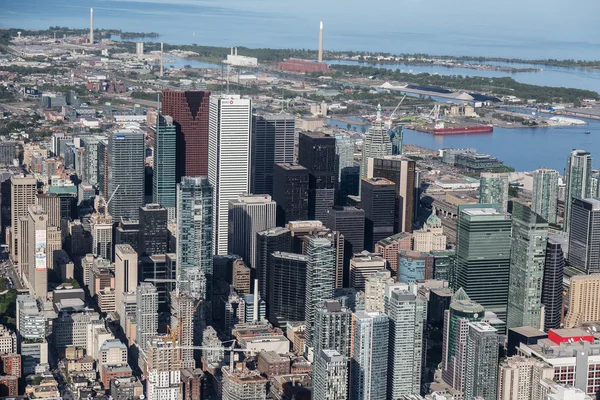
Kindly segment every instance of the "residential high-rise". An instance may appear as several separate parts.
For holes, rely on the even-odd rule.
[[[327,212],[334,204],[338,173],[336,159],[336,142],[335,137],[327,134],[310,132],[304,132],[300,134],[299,141],[298,163],[309,170],[309,191],[308,218],[312,220],[319,220],[325,223],[327,216]]]
[[[139,209],[139,241],[138,248],[140,254],[145,255],[164,254],[168,252],[168,231],[167,227],[168,219],[168,211],[164,206],[157,204],[147,204]]]
[[[444,234],[441,219],[436,215],[437,210],[433,206],[431,214],[422,228],[413,232],[413,247],[414,251],[427,252],[445,250],[446,246],[447,238]]]
[[[193,311],[198,300],[186,293],[176,290],[170,293],[171,319],[170,327],[172,331],[180,331],[179,344],[182,346],[194,346],[194,337],[200,338],[202,334],[203,323],[197,319],[199,313]],[[183,368],[195,368],[194,350],[187,348],[181,350],[181,360]],[[201,343],[195,343],[198,345]]]
[[[207,178],[201,177],[182,177],[181,183],[176,186],[178,191],[177,198],[177,252],[176,277],[180,289],[199,299],[207,299],[211,292],[213,245],[213,187]]]
[[[251,193],[274,195],[274,168],[275,164],[287,163],[293,163],[295,146],[294,140],[295,116],[289,114],[279,113],[280,114],[257,115],[253,115],[252,146],[251,152],[252,156]]]
[[[136,288],[136,341],[141,350],[145,351],[150,339],[158,333],[158,293],[155,286],[150,283],[143,282]]]
[[[130,245],[115,245],[115,262],[114,266],[115,282],[115,304],[118,310],[121,304],[121,299],[124,293],[135,291],[138,283],[138,255]]]
[[[235,199],[229,201],[229,224],[228,229],[229,233],[228,242],[228,254],[234,254],[239,256],[252,268],[257,268],[257,233],[276,226],[276,203],[272,200],[270,195],[262,194],[242,194]]]
[[[330,229],[339,232],[344,235],[345,242],[344,245],[344,270],[347,271],[350,260],[354,254],[362,252],[365,248],[364,244],[365,224],[365,211],[356,207],[344,206],[339,206],[335,205],[332,209],[328,210],[326,226]],[[346,285],[349,283],[349,276],[343,276],[343,284]],[[335,287],[342,287],[337,285]]]
[[[108,144],[108,168],[107,185],[108,193],[104,194],[106,200],[110,200],[108,207],[110,215],[116,219],[124,218],[139,219],[139,208],[144,205],[145,165],[145,143],[143,130],[135,129],[120,129],[110,133]]]
[[[271,257],[266,299],[269,315],[269,319],[274,323],[281,321],[304,321],[306,313],[306,298],[307,256],[285,252],[276,251],[271,254],[270,259]]]
[[[337,351],[326,349],[315,355],[315,361],[313,373],[313,399],[340,400],[348,400],[348,373],[347,358],[343,356]]]
[[[369,274],[366,278],[364,293],[364,309],[369,312],[372,311],[384,311],[385,287],[390,284],[394,284],[394,280],[391,276],[391,272],[385,269],[380,271]]]
[[[361,184],[361,207],[365,212],[365,248],[372,252],[377,242],[394,234],[394,213],[396,198],[396,186],[393,182],[383,178],[363,178]]]
[[[210,109],[208,167],[208,179],[214,190],[213,199],[213,229],[214,233],[213,250],[214,255],[226,255],[228,251],[228,209],[230,200],[235,200],[238,196],[249,192],[250,187],[251,135],[251,113],[252,107],[251,100],[242,98],[238,95],[222,95],[210,97]],[[198,151],[193,156],[197,157]]]
[[[590,197],[591,191],[592,159],[590,153],[582,150],[573,150],[570,154],[567,160],[567,166],[565,172],[565,177],[566,185],[564,203],[564,209],[563,230],[569,233],[571,226],[570,222],[571,216],[571,210],[574,199],[582,199]]]
[[[479,396],[484,399],[497,399],[498,352],[499,347],[498,340],[498,333],[496,329],[487,323],[481,322],[473,322],[469,324],[466,351],[465,394],[464,399],[473,399]]]
[[[444,311],[443,335],[442,348],[442,359],[441,363],[443,380],[449,385],[460,393],[464,393],[465,387],[466,355],[466,350],[468,331],[468,324],[471,322],[481,321],[484,317],[484,307],[470,299],[463,289],[459,288],[452,297],[449,309]]]
[[[511,238],[511,215],[500,210],[500,205],[471,204],[469,205],[459,205],[458,210],[456,258],[455,276],[457,288],[462,287],[472,300],[484,306],[486,310],[494,312],[501,320],[506,321],[510,262]]]
[[[569,234],[568,261],[569,265],[577,268],[588,273],[600,273],[600,199],[588,198],[585,199],[574,199],[571,203],[571,214]]]
[[[39,298],[46,299],[48,292],[48,268],[47,251],[49,246],[47,231],[47,214],[40,206],[30,205],[28,211],[28,216],[20,218],[19,237],[19,268],[22,274],[23,281],[35,298]]]
[[[177,183],[184,176],[204,176],[208,175],[209,151],[209,100],[211,96],[210,91],[186,91],[162,90],[162,114],[171,116],[176,129],[177,139],[177,158],[176,171]]]
[[[167,115],[159,115],[157,125],[154,131],[153,173],[153,182],[152,199],[153,203],[159,204],[169,210],[170,221],[174,219],[176,204],[176,189],[177,179],[176,170],[177,160],[180,156],[177,152],[177,136],[176,127],[173,122],[173,118]]]
[[[21,356],[22,360],[22,371],[25,376],[34,373],[36,366],[48,363],[48,344],[46,340],[47,326],[47,321],[42,309],[41,311],[36,300],[32,295],[25,294],[17,295],[16,304],[16,325],[18,337],[18,352]]]
[[[386,269],[386,260],[377,253],[370,253],[366,251],[356,253],[350,261],[349,269],[350,273],[350,287],[355,288],[353,289],[364,291],[365,289],[367,279],[371,274],[387,270]]]
[[[541,300],[548,233],[548,222],[522,203],[513,202],[512,211],[512,230],[507,317],[507,328],[527,326],[539,329],[543,321]]]
[[[350,384],[351,398],[359,400],[386,400],[388,358],[389,318],[382,312],[357,311],[353,316],[353,348],[351,364],[351,380]]]
[[[37,189],[37,180],[31,176],[21,176],[13,175],[11,178],[11,201],[10,205],[11,215],[11,237],[10,250],[13,261],[17,261],[19,243],[18,245],[19,231],[19,218],[27,216],[28,212],[29,206],[35,204]]]
[[[274,252],[292,252],[292,237],[289,229],[280,227],[276,227],[257,233],[256,241],[257,261],[255,268],[256,272],[256,277],[259,281],[259,292],[262,298],[269,304],[269,289],[272,271],[271,256]]]
[[[374,158],[373,176],[385,178],[395,183],[396,195],[396,201],[394,217],[394,233],[405,232],[412,232],[416,216],[415,211],[416,206],[419,202],[419,198],[415,189],[417,180],[416,175],[416,162],[398,155]]]
[[[314,346],[314,354],[318,354],[322,350],[335,350],[345,357],[350,357],[352,344],[351,332],[352,320],[352,311],[342,306],[340,302],[336,300],[326,300],[319,303],[315,309],[315,323],[314,338],[313,342]]]
[[[558,185],[559,174],[556,170],[541,168],[533,172],[533,180],[532,211],[536,213],[546,220],[550,224],[556,224],[557,220]]]
[[[362,151],[361,174],[361,179],[370,178],[377,176],[373,174],[373,159],[389,155],[392,155],[392,144],[384,122],[381,118],[381,106],[378,104],[376,119],[371,126],[366,134],[364,135]]]
[[[332,298],[335,285],[336,266],[335,257],[335,249],[330,239],[320,237],[309,236],[305,238],[307,268],[306,275],[305,318],[306,324],[306,330],[305,334],[306,342],[309,347],[314,347],[313,340],[315,329],[315,310],[320,301]]]
[[[165,340],[164,336],[153,335],[147,339],[149,340],[145,349],[147,370],[146,394],[148,400],[176,400],[180,398],[181,373],[182,367],[179,350],[175,349],[177,342],[169,340]]]
[[[509,183],[508,174],[504,173],[492,173],[484,172],[480,174],[479,199],[479,204],[499,204],[502,211],[507,211],[508,205],[508,195]]]
[[[275,164],[273,174],[273,199],[277,205],[277,225],[282,226],[291,221],[308,220],[309,170],[299,164],[289,164]]]
[[[571,277],[569,289],[569,310],[564,321],[564,327],[569,328],[576,327],[588,322],[600,321],[600,274],[593,274],[591,275],[576,275]]]
[[[385,304],[385,313],[389,318],[387,397],[389,399],[397,399],[404,395],[416,395],[420,393],[423,355],[423,343],[424,327],[427,315],[427,304],[425,300],[397,285],[390,285],[386,287]]]
[[[563,312],[563,280],[565,264],[565,259],[561,243],[553,238],[549,238],[547,244],[543,278],[541,302],[544,306],[545,313],[544,318],[544,330],[555,329],[560,328]]]
[[[547,364],[534,358],[529,358],[521,356],[514,356],[508,358],[500,364],[498,376],[498,400],[517,400],[521,399],[536,400],[544,400],[541,381],[546,379],[551,381],[554,377],[554,368]]]

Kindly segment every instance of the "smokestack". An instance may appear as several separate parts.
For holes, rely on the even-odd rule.
[[[258,300],[258,279],[254,279],[254,297],[253,316],[253,322],[257,322],[258,320],[258,311],[259,307]]]
[[[93,21],[94,15],[93,8],[90,8],[90,27],[89,40],[90,44],[93,44],[94,42],[94,26]]]
[[[319,64],[320,63],[322,63],[323,53],[323,23],[324,22],[320,21],[319,44],[318,59]]]
[[[163,42],[161,42],[160,57],[160,67],[159,76],[162,77],[163,75]]]

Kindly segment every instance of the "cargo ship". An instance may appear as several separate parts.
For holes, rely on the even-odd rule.
[[[493,133],[493,125],[480,125],[474,124],[464,125],[458,124],[448,127],[447,128],[443,122],[439,122],[434,125],[428,125],[420,127],[418,130],[436,135],[466,134],[481,133]]]

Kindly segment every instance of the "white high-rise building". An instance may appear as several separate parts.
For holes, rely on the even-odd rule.
[[[136,293],[136,319],[137,323],[136,328],[136,341],[141,350],[145,351],[150,338],[157,334],[158,330],[158,293],[156,287],[150,283],[144,282],[138,286]]]
[[[161,336],[154,336],[149,339],[147,346],[147,355],[146,359],[148,372],[146,383],[146,392],[148,400],[178,400],[180,397],[181,367],[180,352],[174,348],[177,342],[166,340]]]
[[[348,400],[348,395],[347,391],[348,377],[347,358],[343,356],[338,352],[334,350],[322,350],[316,356],[313,373],[313,399],[341,400]]]
[[[138,281],[138,255],[132,247],[128,244],[120,244],[115,246],[115,264],[114,268],[115,278],[115,303],[116,309],[120,311],[121,299],[124,293],[130,292],[136,289]]]
[[[245,261],[247,265],[253,268],[257,268],[257,233],[276,227],[276,202],[272,200],[270,195],[264,194],[244,194],[229,202],[228,253],[240,256]]]
[[[238,196],[250,191],[250,183],[252,104],[250,99],[243,99],[238,95],[219,95],[211,97],[209,113],[209,146],[208,177],[214,191],[213,215],[214,237],[213,246],[215,255],[226,255],[228,251],[228,208],[230,200],[235,200]]]

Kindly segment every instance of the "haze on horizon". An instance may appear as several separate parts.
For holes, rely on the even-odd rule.
[[[269,0],[230,0],[226,2],[213,0],[28,0],[17,2],[1,0],[3,12],[0,16],[0,28],[17,27],[29,29],[44,29],[54,25],[82,28],[88,27],[87,8],[96,8],[96,28],[114,28],[129,31],[155,31],[161,34],[163,40],[170,43],[191,43],[228,46],[317,48],[318,20],[325,22],[325,49],[353,50],[462,55],[478,55],[523,58],[553,58],[600,59],[600,0],[576,0],[568,4],[554,0],[507,0],[492,2],[465,0],[450,3],[446,0],[380,0],[371,4],[360,0],[305,0],[301,2]]]

